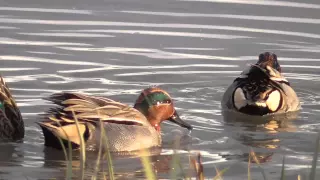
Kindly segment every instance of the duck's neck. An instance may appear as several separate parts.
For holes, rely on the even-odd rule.
[[[148,116],[148,107],[143,104],[135,104],[134,107],[136,109],[140,112],[146,117]]]
[[[161,129],[160,123],[158,122],[161,122],[157,119],[156,119],[152,116],[150,116],[147,108],[136,106],[133,107],[138,110],[140,112],[146,117],[148,121],[151,125],[152,126],[160,133]]]
[[[148,108],[143,107],[135,105],[134,108],[140,112],[146,117],[148,117]]]
[[[160,124],[156,123],[155,125],[152,125],[156,130],[159,134],[161,132],[161,128]]]

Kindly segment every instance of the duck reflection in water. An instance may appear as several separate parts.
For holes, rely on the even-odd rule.
[[[53,148],[44,148],[44,163],[43,167],[47,168],[62,167],[60,173],[55,175],[63,178],[68,170],[68,165],[71,166],[74,178],[80,176],[81,159],[81,155],[80,151],[72,151],[70,156],[70,152],[67,150],[67,158],[60,150]],[[141,153],[137,152],[133,154],[126,154],[114,152],[110,152],[112,164],[115,172],[114,177],[131,178],[137,174],[135,172],[137,167],[141,164]],[[98,167],[97,179],[103,179],[103,177],[108,171],[108,158],[105,153],[101,153],[99,160],[100,161],[99,165],[97,166],[98,152],[94,151],[86,151],[85,158],[85,178],[91,178],[94,176],[95,168]],[[161,147],[154,147],[152,148],[144,149],[148,154],[148,156],[153,157],[160,156],[161,151]],[[156,160],[155,157],[154,160],[150,158],[151,162],[150,163],[154,164]],[[134,167],[134,169],[131,168]]]
[[[170,134],[175,134],[174,138],[166,143],[161,147],[156,147],[143,149],[134,153],[114,152],[110,152],[112,161],[112,165],[114,169],[114,178],[135,179],[139,178],[141,179],[145,178],[145,174],[142,159],[144,157],[148,158],[153,172],[158,177],[168,177],[172,169],[172,162],[177,160],[174,158],[179,158],[179,162],[183,164],[189,163],[188,156],[181,156],[180,151],[184,151],[181,153],[186,153],[189,146],[189,137],[174,131]],[[65,167],[58,176],[61,177],[65,176],[65,172],[67,171],[67,163],[70,163],[75,178],[80,174],[81,160],[81,155],[79,151],[72,151],[72,160],[69,162],[61,151],[54,148],[44,148],[44,167],[48,168],[59,167]],[[86,151],[85,172],[85,178],[91,178],[94,174],[95,168],[97,165],[98,152],[94,151]],[[97,173],[97,179],[103,179],[104,176],[109,176],[108,171],[108,166],[107,157],[100,159],[99,169]],[[178,177],[182,174],[178,173]]]
[[[299,112],[292,112],[283,114],[263,116],[264,117],[255,116],[251,116],[234,112],[228,112],[224,111],[223,115],[226,126],[226,131],[231,132],[232,138],[238,141],[243,145],[248,146],[254,151],[259,163],[264,163],[271,160],[272,156],[276,150],[280,147],[281,137],[279,133],[284,132],[295,132],[297,129],[295,125],[293,120],[297,119]],[[229,155],[224,156],[230,159],[236,158],[240,158],[244,160],[244,161],[248,161],[248,156],[251,154],[246,152],[239,156]]]

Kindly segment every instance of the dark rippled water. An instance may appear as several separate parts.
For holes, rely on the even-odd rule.
[[[141,89],[153,85],[159,85],[168,91],[173,97],[181,116],[195,127],[190,136],[184,136],[189,143],[186,149],[180,151],[183,162],[188,163],[187,149],[192,153],[201,152],[206,177],[215,177],[215,166],[221,169],[229,167],[223,179],[247,179],[247,169],[248,153],[251,148],[261,157],[262,165],[268,179],[279,179],[283,156],[286,155],[286,166],[288,179],[296,178],[298,174],[307,173],[310,166],[320,119],[319,103],[320,55],[320,3],[316,0],[277,1],[269,0],[160,0],[44,0],[1,0],[0,5],[0,71],[8,83],[21,109],[26,124],[26,135],[23,143],[0,144],[0,179],[35,179],[64,178],[65,163],[61,152],[45,148],[42,134],[35,122],[39,121],[39,115],[49,108],[49,104],[41,98],[55,92],[66,91],[75,91],[104,96],[132,105]],[[223,92],[232,81],[248,64],[256,62],[258,54],[265,51],[272,51],[277,54],[285,75],[296,90],[301,100],[303,109],[296,120],[282,123],[271,122],[260,125],[245,125],[241,123],[226,123],[221,114],[220,102]],[[144,178],[136,171],[142,168],[139,159],[118,158],[114,163],[117,176],[127,178]],[[170,146],[173,135],[180,132],[168,123],[163,125],[164,148],[159,158],[167,159],[172,153]],[[251,170],[253,179],[262,179],[261,170],[254,165]],[[164,167],[158,177],[169,178],[169,174]],[[78,166],[78,161],[74,160],[74,167]],[[165,161],[158,166],[169,165]]]

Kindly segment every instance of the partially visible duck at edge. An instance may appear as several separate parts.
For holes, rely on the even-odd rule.
[[[240,76],[236,78],[226,91],[223,96],[221,103],[223,110],[234,110],[245,114],[261,116],[270,114],[274,114],[298,111],[300,108],[300,102],[296,93],[286,78],[282,75],[282,71],[276,55],[270,52],[267,52],[260,54],[258,62],[242,72]]]
[[[116,152],[135,151],[144,148],[160,147],[161,143],[161,129],[160,125],[162,121],[168,120],[190,130],[192,129],[192,126],[180,119],[178,114],[174,107],[173,102],[169,94],[165,91],[157,87],[153,87],[144,89],[136,101],[134,107],[130,107],[127,105],[107,98],[92,96],[76,93],[59,93],[51,95],[48,99],[57,105],[49,110],[46,114],[44,121],[38,123],[42,129],[45,140],[45,145],[53,148],[62,149],[58,138],[62,139],[67,148],[68,138],[71,142],[73,150],[80,148],[80,138],[78,135],[78,130],[75,121],[75,117],[78,120],[80,133],[84,140],[86,145],[86,150],[98,150],[101,133],[101,121],[109,143],[108,148],[110,152]]]
[[[12,96],[9,88],[2,77],[0,75],[0,141],[15,141],[20,140],[25,137],[24,136],[25,132],[24,127],[24,123],[19,109]]]

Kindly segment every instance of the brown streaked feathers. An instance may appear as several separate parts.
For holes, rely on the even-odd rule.
[[[0,75],[0,139],[3,140],[12,140],[14,141],[22,139],[24,136],[25,131],[24,130],[24,123],[19,109],[12,96],[9,88],[6,84],[3,78]]]
[[[39,122],[45,137],[45,145],[57,148],[61,148],[59,144],[58,138],[62,139],[64,144],[70,139],[73,148],[79,148],[80,138],[78,135],[78,130],[75,125],[75,119],[78,120],[80,127],[80,133],[83,137],[86,143],[86,149],[90,149],[94,150],[97,146],[101,137],[101,128],[104,128],[109,144],[109,150],[113,152],[126,151],[134,151],[143,148],[155,147],[161,145],[160,124],[163,120],[168,120],[188,129],[193,129],[190,125],[180,119],[174,108],[169,94],[159,88],[154,87],[143,90],[136,102],[134,108],[107,98],[91,96],[77,93],[60,93],[54,94],[46,99],[57,105],[48,110],[44,117],[45,121]]]

